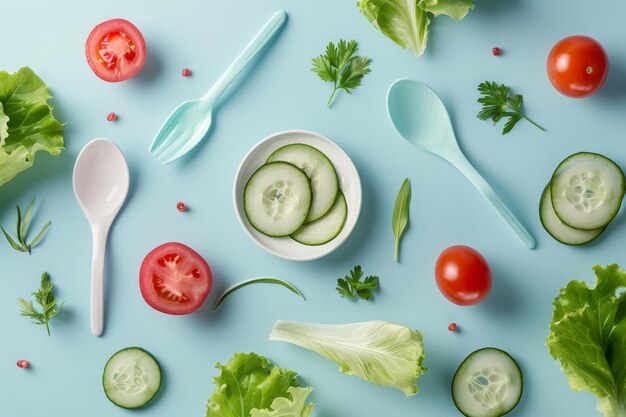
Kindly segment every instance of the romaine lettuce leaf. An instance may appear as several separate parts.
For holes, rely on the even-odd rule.
[[[626,272],[614,264],[603,268],[597,265],[593,268],[597,276],[596,286],[591,290],[584,282],[572,281],[563,288],[554,302],[554,310],[549,334],[546,343],[553,358],[559,361],[571,387],[575,391],[586,390],[595,395],[598,401],[597,408],[606,417],[626,416],[626,296],[621,292],[626,286]]]
[[[46,85],[30,68],[25,67],[12,74],[0,70],[0,102],[6,128],[0,139],[0,187],[11,179],[18,173],[32,166],[37,152],[44,151],[57,156],[63,148],[63,125],[52,116],[52,107],[46,102],[52,98]]]
[[[385,35],[403,48],[409,48],[413,51],[415,56],[423,55],[428,39],[428,28],[430,21],[426,12],[417,6],[417,0],[361,0],[357,4],[364,16],[379,30]]]
[[[360,0],[357,4],[362,14],[379,30],[386,36],[402,47],[412,49],[415,56],[421,56],[425,51],[428,39],[430,19],[427,13],[431,13],[434,17],[444,14],[456,20],[463,19],[474,6],[472,0]]]
[[[455,20],[462,20],[474,6],[473,2],[470,0],[419,0],[419,7],[423,10],[432,13],[435,17],[443,14],[448,16]]]
[[[269,362],[265,357],[252,353],[237,353],[224,365],[218,363],[216,367],[220,370],[220,375],[215,378],[214,382],[217,388],[208,401],[206,417],[250,417],[253,410],[257,410],[256,415],[260,417],[269,416],[273,417],[292,416],[288,414],[271,414],[270,407],[274,407],[276,413],[280,413],[280,408],[285,406],[289,407],[291,402],[305,401],[309,391],[303,396],[303,392],[298,391],[294,393],[289,389],[297,386],[295,372],[275,365],[271,366]],[[302,413],[292,417],[307,417],[314,404],[309,404],[302,407]]]
[[[305,404],[308,396],[312,391],[312,388],[303,388],[289,387],[288,392],[292,398],[291,400],[284,397],[275,398],[270,407],[271,409],[266,409],[262,410],[254,409],[251,412],[251,417],[308,417],[314,407],[313,403]]]
[[[359,377],[373,383],[397,388],[409,397],[418,391],[416,380],[427,370],[421,366],[425,354],[421,332],[412,330],[406,326],[379,320],[358,323],[335,325],[313,324],[288,321],[276,321],[270,336],[270,340],[285,341],[309,349],[338,363],[341,372]]]

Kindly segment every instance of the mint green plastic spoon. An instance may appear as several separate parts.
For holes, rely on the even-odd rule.
[[[422,82],[408,79],[401,79],[393,83],[387,92],[387,110],[392,123],[400,135],[409,142],[416,146],[439,156],[449,162],[465,175],[469,180],[496,210],[529,249],[535,248],[536,243],[533,237],[513,214],[466,158],[460,149],[447,111],[439,96],[429,86]]]

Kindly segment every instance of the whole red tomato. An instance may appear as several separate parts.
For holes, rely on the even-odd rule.
[[[485,298],[490,291],[492,282],[491,272],[488,264],[482,255],[478,251],[466,246],[459,245],[449,247],[442,252],[436,262],[435,271],[436,282],[441,292],[447,299],[456,304],[465,306],[476,304]]]
[[[594,93],[604,84],[608,71],[608,57],[603,47],[595,40],[586,36],[578,35],[564,38],[555,45],[550,52],[547,61],[547,70],[550,81],[557,90],[568,97],[580,98],[588,96]]]

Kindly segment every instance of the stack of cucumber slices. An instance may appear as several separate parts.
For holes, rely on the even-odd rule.
[[[624,196],[626,182],[622,169],[611,160],[602,155],[594,153],[582,152],[570,156],[560,163],[556,169],[550,181],[544,189],[540,202],[540,219],[546,231],[559,242],[569,245],[582,245],[596,239],[602,233],[618,212]]]
[[[347,215],[347,205],[345,197],[339,187],[338,177],[334,167],[328,157],[314,147],[299,142],[281,147],[270,155],[265,164],[255,171],[246,184],[244,191],[244,211],[249,222],[256,230],[270,237],[290,237],[301,244],[315,246],[324,244],[334,239],[343,229]]]

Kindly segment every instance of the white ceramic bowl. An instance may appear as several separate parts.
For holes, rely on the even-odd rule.
[[[353,230],[359,217],[362,203],[362,192],[360,178],[356,168],[346,153],[335,143],[323,136],[309,131],[284,131],[272,135],[264,139],[251,149],[242,161],[236,173],[233,188],[233,200],[236,214],[239,221],[245,231],[255,243],[268,252],[279,257],[290,260],[301,261],[318,259],[330,253],[339,247],[349,236]],[[255,229],[249,222],[244,211],[243,194],[246,183],[255,171],[262,166],[270,155],[280,147],[295,143],[302,143],[315,147],[327,156],[333,164],[338,176],[340,188],[344,193],[348,208],[346,223],[338,236],[328,243],[317,246],[308,246],[297,242],[288,237],[278,238],[266,236]]]

